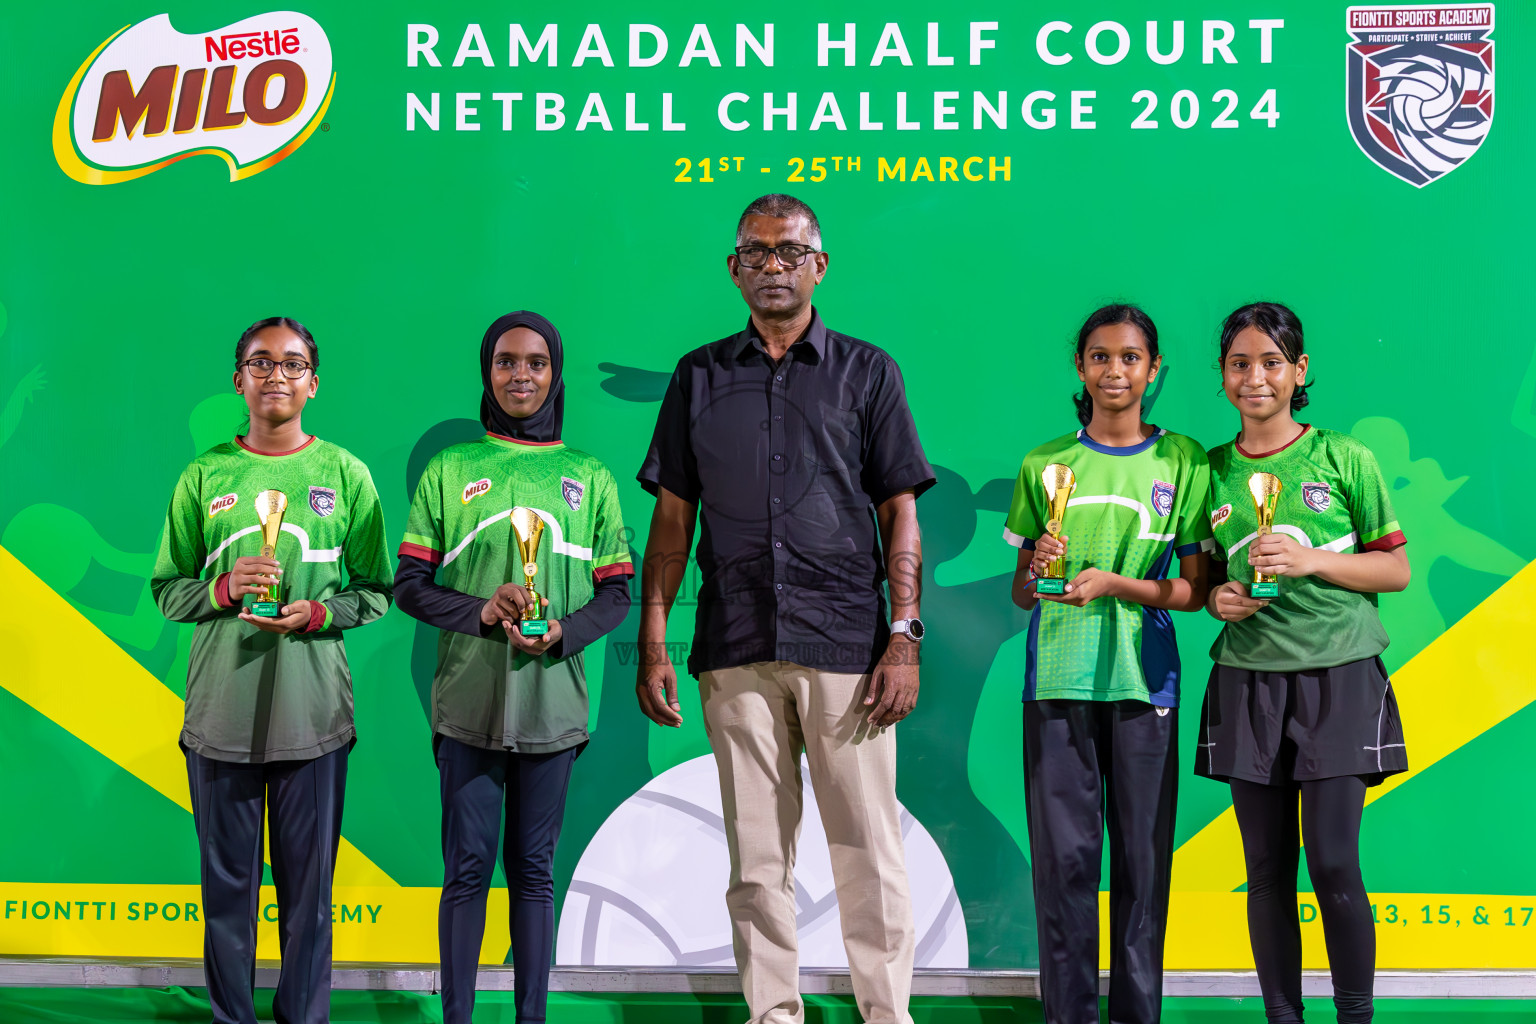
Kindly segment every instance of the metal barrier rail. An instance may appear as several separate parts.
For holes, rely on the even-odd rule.
[[[0,958],[0,986],[51,987],[200,987],[205,984],[201,959],[19,958]],[[681,969],[670,967],[557,967],[550,976],[553,991],[603,993],[739,993],[739,978],[733,969]],[[1375,995],[1386,998],[1536,998],[1536,971],[1405,971],[1379,970],[1376,977]],[[993,996],[1039,998],[1038,971],[921,969],[914,972],[912,995],[972,997]],[[411,991],[436,992],[441,976],[435,966],[414,964],[336,963],[332,987],[339,990]],[[1165,973],[1164,995],[1182,997],[1246,997],[1260,994],[1252,971],[1172,971]],[[843,970],[809,969],[801,971],[801,992],[808,994],[853,994],[849,974]],[[481,966],[477,986],[481,991],[510,990],[514,980],[511,966]],[[1304,995],[1320,997],[1332,995],[1328,972],[1310,971],[1304,973]],[[261,960],[257,969],[256,987],[270,988],[276,985],[278,964]],[[1107,972],[1100,983],[1107,986]]]

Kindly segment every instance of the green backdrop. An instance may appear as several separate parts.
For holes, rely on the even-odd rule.
[[[1444,640],[1460,673],[1427,675],[1403,701],[1413,776],[1367,808],[1366,884],[1437,906],[1465,895],[1495,914],[1491,926],[1412,924],[1414,959],[1453,967],[1536,962],[1518,907],[1536,902],[1527,854],[1536,836],[1524,756],[1536,743],[1533,678],[1464,652],[1501,651],[1516,639],[1479,621],[1446,634],[1487,599],[1512,601],[1500,621],[1530,623],[1528,510],[1536,499],[1536,363],[1530,329],[1531,7],[1497,5],[1498,117],[1479,150],[1454,171],[1419,189],[1375,165],[1350,136],[1344,4],[1192,1],[1158,12],[1161,47],[1184,20],[1185,55],[1169,65],[1147,57],[1144,4],[836,3],[774,17],[774,63],[736,67],[736,18],[714,4],[306,4],[334,52],[335,92],[318,128],[285,160],[236,182],[221,159],[199,155],[121,184],[86,185],[65,174],[50,139],[57,108],[78,68],[116,30],[162,13],[160,6],[94,0],[69,7],[12,4],[4,13],[0,273],[0,545],[15,558],[1,584],[26,593],[22,565],[171,691],[183,693],[188,630],[160,618],[146,584],[172,484],[189,458],[237,430],[244,411],[229,382],[232,344],[246,323],[276,313],[304,320],[322,347],[321,387],[304,424],[370,465],[397,545],[414,479],[435,450],[476,433],[478,337],[498,313],[528,307],[550,316],[567,341],[567,439],[612,467],[640,551],[651,502],[634,482],[668,371],[684,351],[740,328],[747,313],[724,271],[736,216],[756,194],[789,190],[817,209],[832,266],[816,302],[828,324],[881,345],[898,360],[938,485],[919,502],[927,561],[922,705],[900,729],[900,796],[942,849],[963,901],[972,967],[1016,968],[1037,962],[1017,760],[1022,616],[1007,599],[1014,556],[999,534],[1018,460],[1031,446],[1073,428],[1071,342],[1083,315],[1110,299],[1143,304],[1160,327],[1166,369],[1151,419],[1214,446],[1237,430],[1215,373],[1217,324],[1238,303],[1272,297],[1301,313],[1316,382],[1309,419],[1366,439],[1382,463],[1411,546],[1413,586],[1381,601],[1393,671]],[[83,671],[16,600],[4,636],[24,655],[0,691],[0,899],[61,884],[195,885],[198,868],[190,815],[28,695],[43,688],[87,706],[115,683]],[[431,632],[397,611],[348,636],[361,740],[352,755],[345,834],[402,886],[439,885],[437,786],[423,704],[431,676]],[[632,695],[634,616],[590,656],[596,737],[578,765],[558,861],[559,900],[582,849],[612,810],[657,773],[707,751],[694,693],[683,687],[687,729],[662,733],[639,715]],[[1216,623],[1201,615],[1177,616],[1186,707],[1198,708]],[[1180,791],[1178,841],[1198,836],[1230,805],[1225,787],[1187,776]],[[264,11],[220,1],[174,5],[171,24],[199,36]],[[558,64],[507,61],[509,26],[558,24]],[[0,953],[67,952],[74,933],[29,931],[6,911]],[[630,23],[664,30],[668,56],[655,67],[627,67]],[[1130,51],[1118,64],[1091,60],[1085,35],[1104,20],[1125,25]],[[762,129],[762,94],[797,93],[797,128]],[[707,25],[723,66],[677,65],[696,22]],[[855,66],[817,60],[819,22],[838,40],[855,24]],[[973,94],[1007,91],[1007,127],[973,127]],[[1200,58],[1205,20],[1231,22],[1233,62]],[[434,26],[439,67],[409,65],[409,24]],[[587,24],[599,24],[616,66],[572,62]],[[1056,125],[1031,128],[1020,105],[1039,89],[1055,94]],[[470,23],[481,25],[492,65],[452,62]],[[563,95],[565,127],[536,130],[535,93]],[[871,62],[887,23],[897,23],[912,60]],[[912,179],[922,157],[938,179],[942,157],[990,181]],[[590,93],[600,94],[614,130],[574,127]],[[458,93],[477,93],[479,131],[455,130]],[[833,93],[848,128],[809,125],[824,93]],[[1199,120],[1177,128],[1169,105],[1183,89],[1200,102]],[[794,159],[826,158],[825,181],[789,181]],[[1133,129],[1139,90],[1155,93],[1157,129]],[[956,129],[935,128],[933,93],[949,91]],[[1426,758],[1442,719],[1476,720]],[[727,109],[751,127],[727,130],[716,107],[732,91],[751,98]],[[1459,706],[1468,685],[1502,696],[1486,711]],[[1036,52],[1036,33],[1054,19],[1073,26],[1048,38],[1053,65]],[[1234,128],[1213,127],[1224,89],[1235,93]],[[1254,19],[1280,19],[1265,63]],[[491,94],[517,91],[510,132]],[[929,22],[952,65],[928,65]],[[650,131],[624,131],[626,93]],[[971,22],[993,46],[969,63]],[[689,638],[692,608],[678,608],[671,637]],[[409,109],[441,102],[437,131]],[[661,131],[664,92],[684,130]],[[1248,116],[1269,89],[1276,120]],[[1185,714],[1181,750],[1192,756],[1195,714]],[[858,129],[864,94],[881,131]],[[1218,927],[1241,936],[1240,901]],[[1071,93],[1094,110],[1074,129]],[[897,95],[918,127],[897,130]],[[903,157],[908,180],[878,180]]]

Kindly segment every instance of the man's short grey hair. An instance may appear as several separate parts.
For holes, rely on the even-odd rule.
[[[808,226],[809,236],[807,240],[811,246],[817,249],[821,249],[821,236],[817,216],[805,202],[786,194],[769,194],[760,197],[748,205],[739,219],[736,234],[736,245],[743,245],[743,232],[746,219],[750,216],[757,215],[783,219],[803,214]]]

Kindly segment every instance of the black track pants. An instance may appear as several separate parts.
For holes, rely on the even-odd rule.
[[[281,966],[273,1006],[276,1024],[325,1024],[329,1019],[332,961],[332,885],[339,842],[349,747],[344,747],[311,760],[257,764],[216,761],[188,749],[186,753],[194,819],[199,840],[205,928],[205,973],[214,1024],[257,1024],[254,1000],[257,918],[263,870],[263,825],[269,819],[272,876],[277,895]]]
[[[1164,942],[1167,920],[1177,782],[1177,711],[1133,701],[1044,700],[1024,703],[1025,780],[1041,968],[1042,998],[1047,1024],[1099,1024],[1098,969],[1098,908],[1102,843],[1107,827],[1110,849],[1110,964],[1109,1019],[1112,1024],[1155,1024],[1160,1020]]]

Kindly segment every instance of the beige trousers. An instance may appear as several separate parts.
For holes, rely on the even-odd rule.
[[[706,727],[718,768],[732,871],[726,898],[733,925],[733,948],[752,1024],[801,1024],[805,1009],[799,992],[794,865],[802,811],[801,750],[805,751],[829,846],[843,934],[857,1006],[866,1024],[911,1024],[908,1007],[915,940],[896,793],[895,733],[892,729],[871,730],[864,701],[869,675],[831,673],[779,660],[702,673],[700,687]]]

